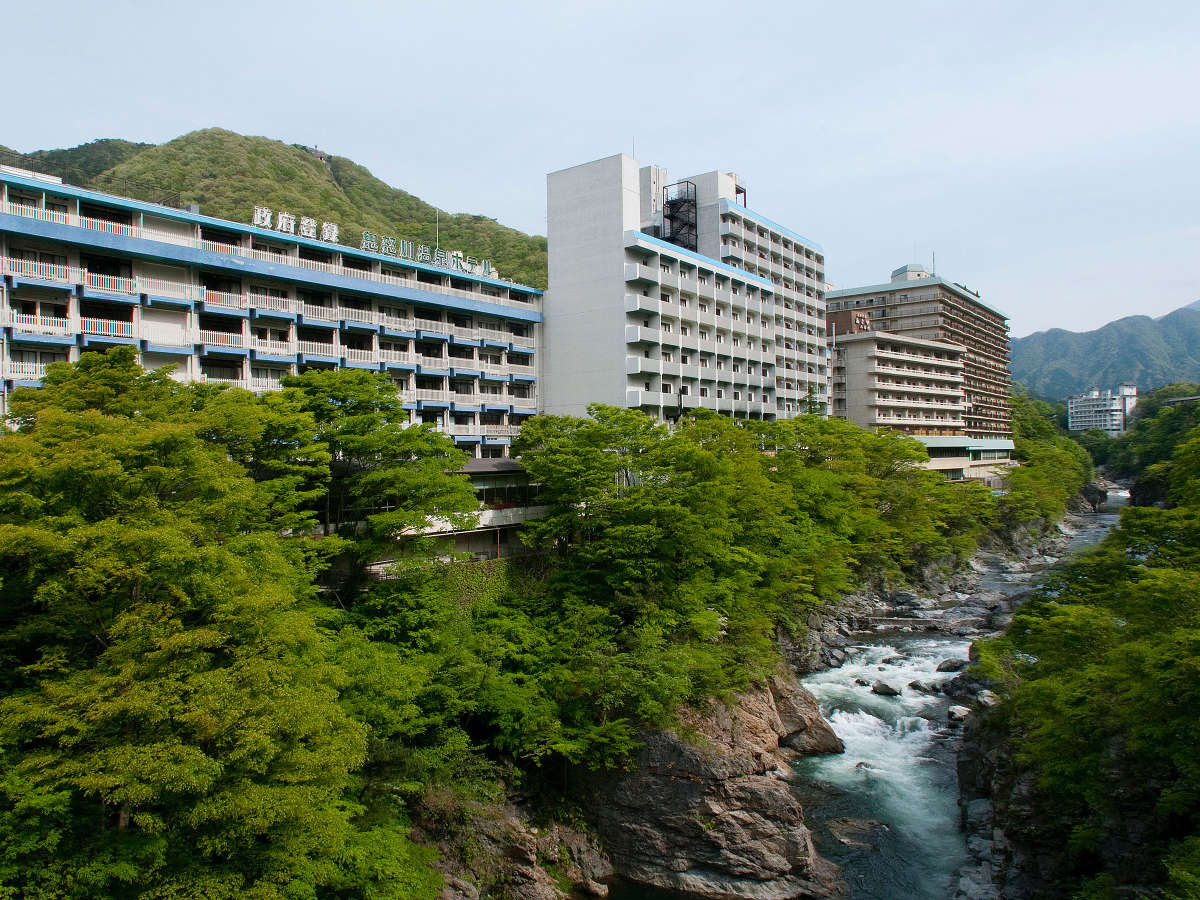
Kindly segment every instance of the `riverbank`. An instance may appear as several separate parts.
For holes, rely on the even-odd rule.
[[[940,590],[857,596],[849,607],[826,619],[820,632],[819,661],[801,683],[813,693],[847,751],[840,757],[811,758],[798,763],[795,784],[818,850],[842,869],[852,900],[887,900],[898,895],[925,900],[986,897],[989,846],[983,835],[987,810],[980,805],[960,807],[956,771],[964,724],[975,707],[993,702],[991,695],[962,675],[974,641],[1004,629],[1042,573],[1102,538],[1116,521],[1116,515],[1070,515],[1039,540],[1018,536],[1017,555],[1005,555],[994,546],[975,555],[968,568],[941,582]]]

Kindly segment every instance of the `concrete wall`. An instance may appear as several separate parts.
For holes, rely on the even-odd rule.
[[[544,334],[541,377],[544,412],[551,414],[585,415],[588,402],[625,405],[624,231],[641,226],[640,178],[636,161],[622,154],[548,174],[547,183],[549,289],[544,300]]]

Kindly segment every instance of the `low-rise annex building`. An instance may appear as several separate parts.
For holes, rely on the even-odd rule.
[[[222,220],[183,210],[71,186],[52,176],[0,166],[0,308],[4,343],[0,347],[1,403],[14,386],[39,384],[50,361],[74,361],[83,352],[124,344],[136,347],[147,370],[173,365],[175,379],[226,384],[262,391],[279,388],[281,377],[308,369],[350,367],[385,373],[399,385],[411,422],[430,422],[478,457],[506,456],[511,439],[538,407],[537,354],[541,319],[541,291],[463,269],[462,260],[437,251],[438,265],[378,252],[379,238],[364,234],[364,250],[295,234],[295,217],[284,213],[275,229]]]
[[[821,247],[750,209],[736,174],[713,172],[672,183],[664,170],[621,154],[548,174],[547,181],[549,284],[545,299],[544,406],[547,413],[583,415],[591,401],[644,410],[660,420],[672,420],[694,408],[707,408],[741,418],[769,420],[828,410],[828,360],[825,342],[824,257]]]

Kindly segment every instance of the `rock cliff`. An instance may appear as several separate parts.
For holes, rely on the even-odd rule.
[[[767,683],[744,693],[733,703],[710,702],[706,708],[685,711],[678,729],[650,733],[631,770],[591,777],[586,808],[617,871],[631,880],[708,897],[778,900],[842,897],[844,893],[837,868],[816,853],[801,807],[788,782],[788,759],[803,754],[842,752],[843,745],[820,715],[815,699],[802,688],[790,672],[781,671]]]

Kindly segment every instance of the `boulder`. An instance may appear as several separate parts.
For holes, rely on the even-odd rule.
[[[991,690],[986,689],[979,692],[976,696],[976,700],[981,706],[989,708],[995,706],[1000,702],[1000,698]]]
[[[871,687],[871,692],[883,696],[898,696],[902,693],[902,689],[890,683],[883,680],[876,680]]]
[[[957,672],[969,665],[969,660],[958,658],[950,658],[939,662],[936,668],[937,672]]]
[[[959,705],[953,705],[948,709],[947,714],[948,721],[952,723],[959,723],[965,720],[971,714],[971,710],[967,707]]]
[[[936,694],[941,692],[940,687],[931,683],[920,680],[909,681],[908,687],[912,688],[920,693],[927,694]]]

